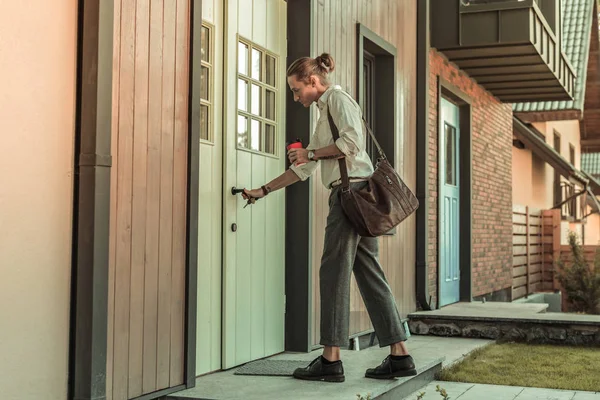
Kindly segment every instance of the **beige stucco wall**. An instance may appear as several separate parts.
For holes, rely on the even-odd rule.
[[[527,149],[521,150],[513,147],[513,204],[522,205],[543,209],[552,208],[553,196],[554,169]],[[575,167],[580,169],[580,144],[579,121],[573,120],[571,121],[557,121],[533,124],[539,131],[545,134],[547,143],[552,147],[554,146],[553,137],[555,129],[561,137],[561,146],[560,153],[568,162],[569,158],[569,143],[575,147]]]
[[[586,222],[585,229],[585,245],[600,245],[600,217],[597,213],[588,217]]]
[[[74,123],[76,65],[76,38],[77,0],[30,0],[26,1],[0,0],[0,277],[0,396],[3,400],[66,399],[67,384],[72,217]]]
[[[519,149],[513,146],[512,150],[513,162],[512,160],[513,199],[513,204],[520,205],[529,205],[533,207],[532,200],[532,151],[525,149]]]
[[[527,205],[534,208],[543,209],[550,209],[553,205],[553,195],[554,169],[548,164],[536,156],[528,149],[521,150],[513,147],[513,205]],[[566,160],[570,162],[570,143],[575,149],[575,168],[580,169],[581,165],[579,121],[575,120],[556,121],[541,123],[534,123],[535,128],[545,134],[546,142],[554,148],[554,133],[555,131],[561,136],[561,144],[560,153]],[[598,244],[600,240],[600,220],[596,215],[587,219],[585,230],[585,244]],[[582,237],[582,227],[580,223],[570,223],[564,220],[561,225],[561,242],[566,245],[569,229],[576,232]]]

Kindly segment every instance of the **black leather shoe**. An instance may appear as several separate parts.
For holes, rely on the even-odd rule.
[[[323,361],[321,355],[314,360],[305,368],[298,368],[293,372],[293,377],[297,379],[316,381],[337,382],[344,382],[345,380],[344,372],[341,359],[331,364],[325,364]]]
[[[383,360],[382,364],[375,368],[367,369],[365,376],[369,378],[380,379],[390,379],[400,377],[413,376],[417,374],[413,358],[410,356],[406,356],[399,360],[394,360],[390,355]]]

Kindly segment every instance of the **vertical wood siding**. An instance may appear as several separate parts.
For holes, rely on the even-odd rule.
[[[189,1],[121,0],[115,2],[115,20],[112,143],[111,208],[107,382],[108,399],[128,399],[183,383],[184,341],[186,206],[187,176],[187,124],[189,25]]]
[[[396,169],[411,188],[416,188],[416,40],[416,2],[397,0],[314,0],[312,20],[314,24],[313,33],[313,57],[325,52],[331,53],[336,62],[336,70],[331,74],[332,81],[356,98],[357,84],[356,24],[361,23],[395,47],[397,51],[396,108],[397,128],[395,134]],[[399,310],[403,317],[415,309],[415,220],[413,215],[399,226],[396,235],[380,238],[380,260],[396,299]],[[312,237],[313,305],[313,343],[318,344],[320,319],[319,300],[319,269],[323,246],[326,217],[328,212],[327,201],[329,191],[321,185],[319,170],[314,176],[312,199],[313,218]],[[356,283],[352,277],[350,328],[351,335],[373,329]],[[380,127],[376,135],[386,134],[384,128]],[[313,119],[313,127],[317,117],[316,112]]]

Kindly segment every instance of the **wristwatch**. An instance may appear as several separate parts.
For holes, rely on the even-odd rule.
[[[314,151],[310,150],[307,155],[309,161],[314,161]]]

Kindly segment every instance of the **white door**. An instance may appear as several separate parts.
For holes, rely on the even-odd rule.
[[[231,195],[231,187],[257,188],[284,172],[286,155],[284,149],[285,106],[286,14],[286,2],[282,0],[226,0],[225,5],[225,32],[224,101],[223,226],[223,319],[222,367],[227,368],[284,351],[284,235],[284,191],[275,192],[251,206],[244,208],[246,202],[239,196]]]

